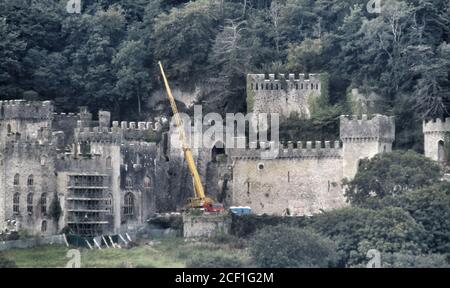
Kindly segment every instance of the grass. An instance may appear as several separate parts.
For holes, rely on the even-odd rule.
[[[84,268],[119,268],[127,267],[158,268],[181,268],[186,267],[186,263],[193,257],[210,253],[213,255],[243,255],[238,257],[247,258],[245,249],[236,249],[225,243],[201,242],[186,242],[181,238],[169,238],[167,239],[161,239],[155,244],[150,246],[145,242],[138,246],[130,249],[105,249],[99,250],[79,249],[81,253],[81,266]],[[49,268],[64,267],[69,260],[66,256],[67,251],[75,248],[57,245],[53,245],[24,249],[15,249],[4,251],[3,255],[7,258],[16,262],[17,267],[30,268]]]

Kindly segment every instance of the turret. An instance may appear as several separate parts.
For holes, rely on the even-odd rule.
[[[379,153],[392,151],[392,144],[395,139],[395,122],[394,117],[391,117],[377,114],[370,118],[366,115],[362,115],[360,118],[357,116],[340,116],[340,136],[343,143],[343,170],[344,178],[352,179],[357,171],[360,159],[370,158]]]
[[[434,119],[430,121],[423,121],[424,144],[425,156],[433,160],[441,162],[448,162],[448,156],[446,152],[445,145],[448,140],[448,136],[450,135],[450,117],[445,119]]]

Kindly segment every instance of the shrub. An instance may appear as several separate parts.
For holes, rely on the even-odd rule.
[[[376,249],[383,253],[392,253],[408,251],[415,254],[419,254],[425,252],[427,246],[423,244],[426,236],[426,232],[422,225],[418,224],[407,212],[399,208],[392,207],[378,210],[374,210],[359,208],[353,208],[349,207],[324,213],[316,216],[312,220],[312,227],[320,233],[331,238],[336,243],[339,259],[339,267],[355,266],[367,262],[366,253],[371,249]]]
[[[15,268],[17,267],[14,261],[7,259],[0,251],[0,268]]]
[[[397,197],[387,197],[381,202],[381,206],[388,206],[399,207],[408,212],[415,220],[415,221],[423,226],[426,232],[425,242],[427,246],[427,252],[432,253],[441,253],[450,254],[450,183],[445,182],[429,187],[409,192]]]
[[[405,192],[429,186],[439,181],[442,176],[440,167],[437,163],[413,151],[394,151],[396,152],[379,154],[370,159],[365,159],[361,160],[358,171],[353,180],[347,182],[346,196],[352,204],[363,206],[373,203],[373,199],[378,200],[388,196],[392,196],[399,195]]]
[[[277,216],[261,215],[263,216],[255,215],[243,215],[239,216],[231,213],[232,217],[231,230],[231,234],[240,238],[252,236],[258,229],[261,229],[267,226],[276,226],[282,224],[289,226],[302,228],[306,226],[308,222],[308,217],[285,217]]]
[[[275,227],[267,227],[262,229],[257,232],[251,245],[250,250],[256,264],[261,267],[268,268],[316,267],[330,267],[334,266],[337,259],[336,248],[332,241],[310,230],[279,225]]]
[[[199,253],[201,254],[196,254],[189,259],[185,265],[189,268],[241,268],[248,267],[247,263],[238,256],[236,255],[228,255],[212,253]]]

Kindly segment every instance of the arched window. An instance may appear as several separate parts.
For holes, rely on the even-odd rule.
[[[13,196],[13,213],[15,214],[19,214],[20,210],[20,195],[19,193],[15,193]]]
[[[33,186],[34,184],[34,177],[33,175],[29,175],[27,181],[27,185],[29,186]]]
[[[126,183],[125,183],[127,188],[129,188],[133,187],[133,182],[131,178],[132,177],[127,176],[129,177],[126,177]]]
[[[150,188],[151,186],[151,181],[149,177],[145,177],[144,180],[143,185],[144,183],[144,188]]]
[[[40,200],[41,210],[41,214],[46,215],[47,211],[47,194],[45,193],[44,192],[41,196]]]
[[[108,214],[112,215],[113,213],[113,197],[111,193],[109,194],[108,194],[106,202],[106,209],[108,212]]]
[[[31,215],[33,212],[33,194],[31,193],[30,192],[27,196],[27,213]]]
[[[20,176],[19,174],[15,174],[13,183],[15,187],[16,186],[19,186],[20,184]]]
[[[221,142],[217,142],[211,151],[211,160],[212,162],[216,162],[222,160],[224,160],[225,154],[225,148],[223,143]]]
[[[128,193],[125,195],[124,204],[124,215],[127,216],[133,216],[134,212],[134,196],[132,193]]]
[[[443,163],[447,162],[447,157],[445,149],[445,144],[442,140],[438,142],[438,162]]]
[[[41,227],[41,232],[46,232],[47,230],[47,222],[45,219],[43,222],[42,220]]]
[[[106,159],[106,168],[108,169],[112,168],[111,157],[108,156]]]

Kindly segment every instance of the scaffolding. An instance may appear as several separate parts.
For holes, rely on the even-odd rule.
[[[87,237],[94,237],[103,234],[111,229],[113,217],[112,213],[113,201],[108,184],[108,175],[101,175],[73,174],[69,176],[67,202],[67,224],[72,231],[76,234]]]

